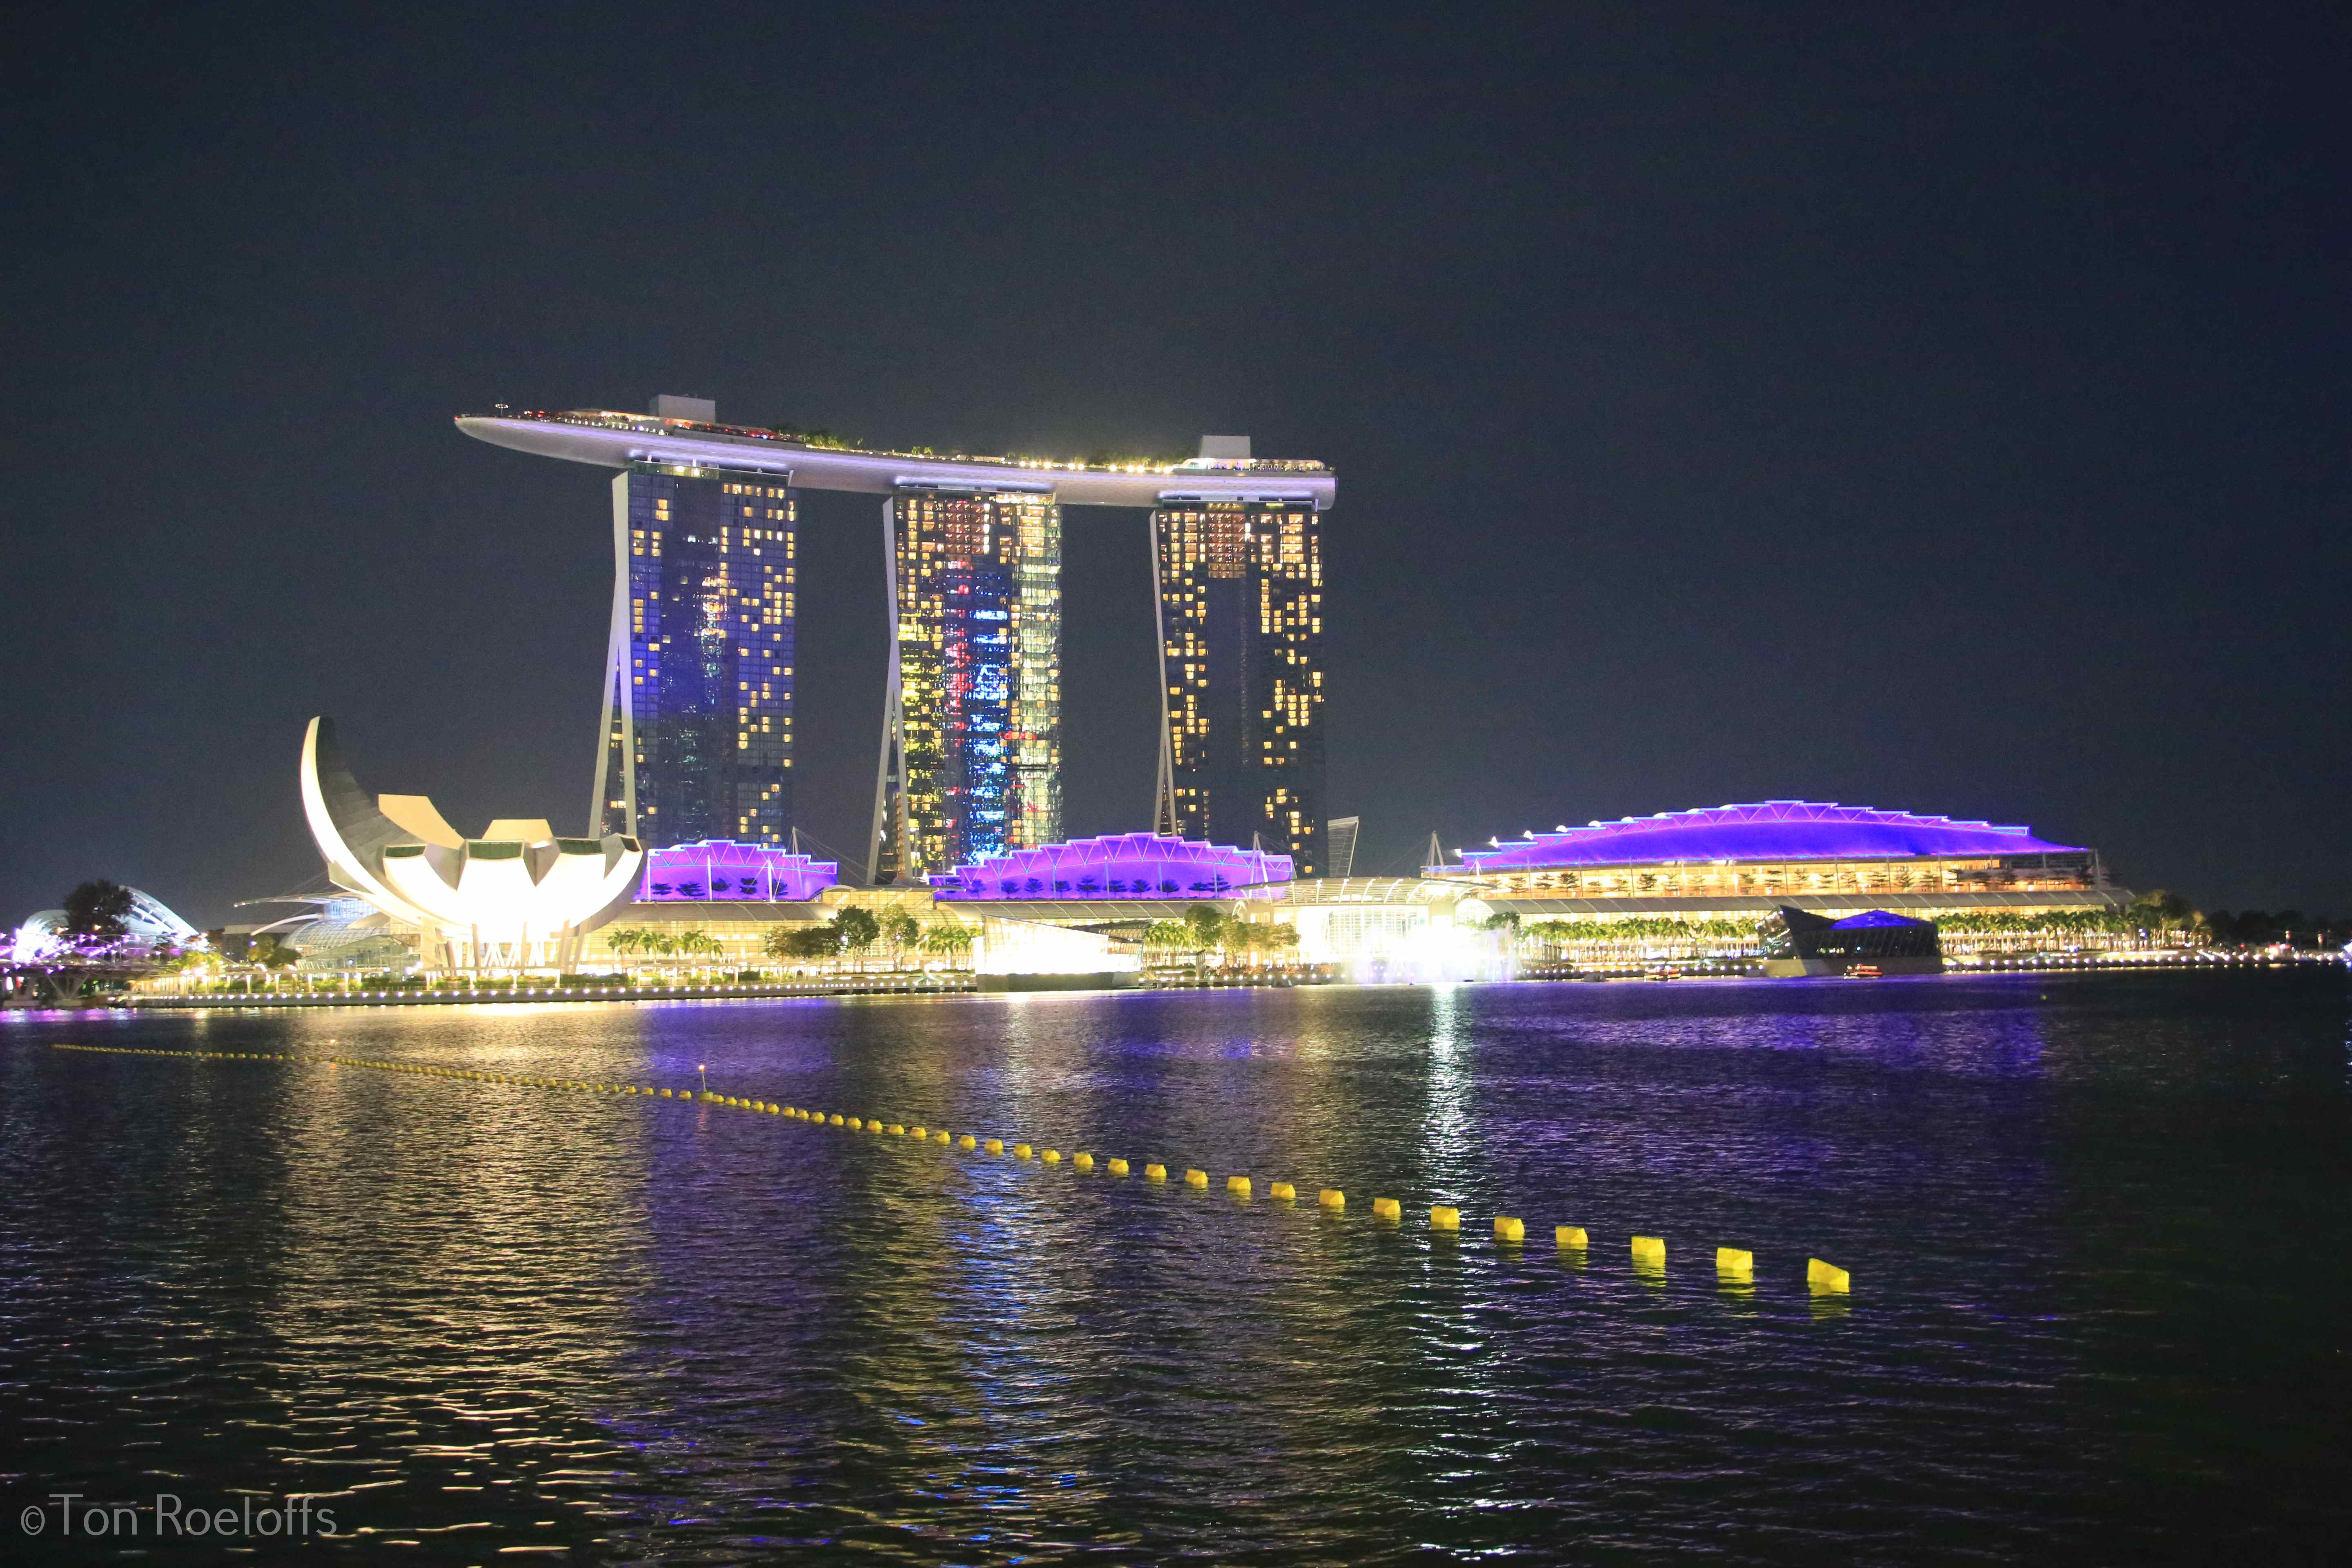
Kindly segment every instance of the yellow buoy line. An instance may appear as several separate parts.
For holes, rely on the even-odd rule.
[[[216,1052],[58,1043],[58,1050],[211,1061],[249,1061],[336,1067],[485,1084],[601,1093],[714,1105],[856,1132],[910,1139],[917,1142],[1054,1167],[1063,1163],[1061,1151],[968,1133],[958,1135],[919,1124],[801,1108],[703,1090],[603,1082],[538,1075],[515,1075],[377,1059],[289,1053]],[[1717,1247],[1714,1256],[1718,1281],[1729,1288],[1751,1288],[1755,1274],[1754,1254],[1742,1248]],[[1629,1254],[1636,1274],[1662,1279],[1668,1261],[1664,1237],[1632,1236]],[[1808,1258],[1806,1282],[1812,1295],[1850,1294],[1851,1274],[1819,1258]],[[1555,1226],[1555,1249],[1580,1259],[1590,1248],[1589,1232],[1580,1226]],[[1433,1237],[1458,1237],[1463,1216],[1455,1206],[1438,1205],[1429,1208],[1428,1228]],[[1498,1247],[1518,1247],[1526,1241],[1526,1220],[1517,1216],[1496,1215],[1492,1230]],[[1399,1198],[1373,1197],[1374,1220],[1402,1225],[1403,1209]],[[1234,1199],[1248,1201],[1255,1189],[1249,1174],[1228,1175],[1224,1190]],[[1343,1213],[1348,1203],[1343,1189],[1323,1188],[1317,1202],[1325,1212]],[[1097,1168],[1097,1156],[1082,1150],[1068,1157],[1072,1171],[1088,1174]],[[1266,1192],[1277,1203],[1296,1202],[1296,1186],[1291,1182],[1273,1182]],[[1207,1171],[1192,1167],[1181,1173],[1185,1187],[1205,1192],[1210,1179]],[[1129,1175],[1129,1160],[1113,1156],[1099,1163],[1109,1179]],[[1147,1162],[1142,1175],[1149,1184],[1167,1183],[1167,1166]]]

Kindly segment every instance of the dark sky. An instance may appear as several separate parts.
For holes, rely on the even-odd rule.
[[[0,919],[13,921],[98,874],[143,886],[202,923],[317,874],[294,784],[303,721],[334,713],[370,789],[430,793],[468,831],[493,815],[584,816],[610,580],[606,475],[467,441],[449,416],[492,405],[639,407],[661,391],[716,397],[723,418],[812,423],[878,442],[1054,452],[1182,448],[1211,430],[1339,468],[1327,536],[1331,806],[1365,819],[1360,867],[1406,866],[1433,828],[1453,843],[1595,818],[1789,795],[2025,823],[2200,904],[2350,910],[2347,382],[2347,23],[2340,7],[1916,7],[926,8],[569,5],[19,12],[5,66],[5,712]],[[1148,826],[1155,714],[1143,513],[1068,513],[1066,790],[1073,834]],[[815,495],[803,508],[800,789],[803,826],[845,849],[862,840],[876,747],[884,631],[878,503]]]

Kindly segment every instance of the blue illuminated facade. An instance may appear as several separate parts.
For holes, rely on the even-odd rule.
[[[793,826],[792,752],[795,600],[795,503],[781,477],[641,463],[615,477],[613,486],[616,576],[602,724],[605,742],[595,787],[595,829],[635,836],[653,847],[715,838],[772,847],[788,843]]]
[[[1051,843],[1060,832],[1060,510],[1047,491],[908,488],[888,504],[894,620],[882,775],[877,782],[872,877],[876,882],[918,881],[982,857]]]

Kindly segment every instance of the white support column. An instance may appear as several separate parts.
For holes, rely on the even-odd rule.
[[[633,689],[629,679],[630,616],[630,585],[628,529],[629,472],[616,474],[612,484],[614,562],[614,582],[601,702],[597,761],[587,836],[603,837],[604,825],[616,700],[622,729],[620,748],[625,813],[622,830],[627,837],[637,837]]]

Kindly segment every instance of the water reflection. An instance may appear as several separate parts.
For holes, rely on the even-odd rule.
[[[2347,1163],[2341,994],[2316,994],[2284,1026],[2274,993],[2198,1003],[2032,980],[1862,986],[1510,987],[129,1018],[96,1025],[110,1040],[343,1050],[446,1065],[686,1085],[701,1060],[728,1092],[1211,1171],[1208,1193],[711,1108],[254,1065],[61,1057],[11,1026],[0,1116],[9,1172],[1,1380],[26,1440],[26,1485],[131,1486],[165,1453],[182,1486],[331,1486],[388,1539],[724,1560],[824,1546],[911,1563],[1050,1556],[1377,1561],[1430,1554],[1681,1555],[1756,1531],[1811,1556],[2044,1555],[2159,1539],[2182,1510],[2130,1491],[2118,1450],[2211,1455],[2191,1407],[2261,1426],[2264,1468],[2315,1498],[2347,1479],[2338,1450],[2298,1443],[2346,1394],[2326,1314],[2287,1300],[2284,1259],[2352,1256],[2339,1206],[2291,1199]],[[2197,1381],[2167,1322],[2281,1348],[2231,1353],[2268,1409]],[[1347,1190],[1348,1210],[1225,1197],[1226,1173]],[[2082,1394],[2122,1366],[2165,1380],[2163,1400]],[[2273,1239],[2230,1224],[2232,1194],[2294,1215]],[[1807,1292],[1809,1254],[1855,1268],[1853,1299]],[[1464,1234],[1433,1237],[1423,1216],[1434,1200],[1461,1205]],[[1537,1251],[1492,1239],[1496,1212],[1526,1217]],[[2226,1235],[2237,1247],[2221,1289],[2200,1249]],[[1665,1268],[1634,1267],[1633,1234],[1666,1238]],[[1755,1250],[1752,1279],[1715,1268],[1717,1245]],[[1405,1224],[1375,1222],[1371,1196],[1404,1198]],[[1553,1246],[1557,1223],[1587,1225],[1589,1250]],[[1930,1551],[1911,1549],[1923,1509],[1943,1521]]]

